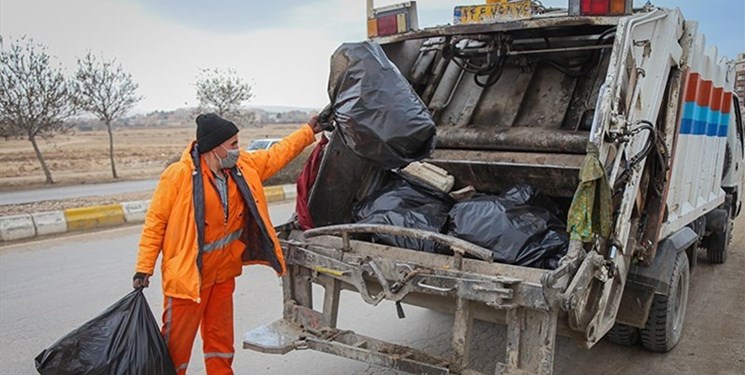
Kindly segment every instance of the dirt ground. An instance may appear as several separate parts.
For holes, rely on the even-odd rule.
[[[191,127],[175,128],[159,128],[115,129],[114,134],[115,162],[120,179],[137,179],[156,178],[168,163],[178,158],[186,145],[194,138],[195,128]],[[67,185],[109,182],[115,181],[111,175],[108,150],[108,135],[105,130],[98,131],[78,132],[56,136],[48,141],[40,140],[39,145],[49,167],[56,185]],[[43,187],[45,179],[40,165],[34,153],[31,143],[25,139],[4,140],[0,138],[0,191],[16,190]],[[244,128],[239,134],[241,146],[246,147],[252,139],[283,137],[298,128],[299,124],[286,124],[260,127]]]
[[[180,157],[188,142],[194,138],[195,127],[157,128],[117,129],[114,133],[115,161],[120,180],[156,179],[166,166]],[[47,141],[40,140],[39,145],[55,182],[54,186],[113,182],[108,153],[108,135],[105,130],[98,131],[76,132],[57,136]],[[44,184],[45,178],[30,142],[25,139],[4,140],[0,137],[0,192],[48,187]],[[23,204],[0,206],[0,216],[56,210],[78,207],[149,199],[153,192],[133,192],[119,195],[78,198],[55,201],[46,201]],[[297,129],[300,124],[282,124],[242,129],[239,133],[240,146],[245,148],[253,139],[268,138],[280,138]],[[267,181],[267,185],[288,183],[294,180],[311,149],[309,149],[271,180]]]

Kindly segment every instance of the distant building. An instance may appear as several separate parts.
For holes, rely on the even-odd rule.
[[[735,61],[735,91],[739,99],[740,107],[740,112],[745,114],[745,53],[739,53]]]

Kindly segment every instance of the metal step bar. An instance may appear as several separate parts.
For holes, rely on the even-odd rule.
[[[276,354],[285,354],[290,351],[309,349],[360,361],[369,364],[416,374],[425,374],[442,375],[449,374],[448,361],[408,347],[398,345],[357,334],[351,331],[344,331],[336,329],[325,329],[317,336],[302,328],[297,324],[281,319],[268,325],[253,330],[245,334],[243,348],[249,349],[263,353]]]

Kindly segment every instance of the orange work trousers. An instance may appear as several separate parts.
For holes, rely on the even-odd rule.
[[[164,300],[164,308],[162,333],[165,340],[174,365],[179,375],[185,374],[189,363],[195,337],[198,329],[200,329],[203,343],[203,349],[206,373],[212,375],[234,374],[231,367],[234,355],[233,298],[233,294],[235,287],[235,278],[207,287],[201,289],[201,303],[197,303],[191,300],[175,298],[166,296]]]

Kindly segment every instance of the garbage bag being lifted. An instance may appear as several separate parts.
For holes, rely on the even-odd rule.
[[[157,324],[141,289],[136,289],[111,306],[105,311],[82,326],[63,337],[39,354],[35,359],[36,368],[39,373],[45,375],[99,374],[104,375],[161,375],[176,374],[166,345],[162,337]]]
[[[449,213],[452,203],[444,194],[437,194],[434,190],[430,191],[426,188],[417,186],[405,180],[398,179],[392,181],[369,197],[358,203],[354,209],[354,217],[358,223],[391,225],[440,233],[447,223]],[[434,253],[449,253],[447,247],[429,241],[390,235],[375,235],[376,239],[380,242],[388,245]]]
[[[435,145],[435,125],[427,108],[408,82],[389,59],[378,44],[368,41],[364,42],[343,44],[332,54],[328,90],[335,122],[345,144],[353,153],[384,169],[396,169],[429,156]]]
[[[519,185],[499,196],[483,195],[455,204],[449,215],[450,234],[456,237],[492,250],[494,261],[504,263],[555,270],[561,257],[566,254],[568,243],[568,236],[565,232],[565,225],[552,213],[557,208],[533,188],[526,185]],[[533,204],[543,204],[549,207],[540,207]]]

